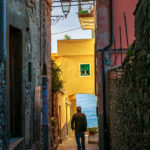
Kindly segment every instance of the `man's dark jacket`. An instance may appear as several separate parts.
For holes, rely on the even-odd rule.
[[[75,132],[85,132],[87,129],[87,122],[86,115],[84,113],[78,112],[75,114],[74,114],[71,122],[71,126],[72,130],[75,129]]]

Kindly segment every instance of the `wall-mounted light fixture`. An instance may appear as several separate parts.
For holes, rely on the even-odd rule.
[[[61,0],[61,4],[63,13],[64,13],[64,14],[66,18],[69,12],[70,12],[71,0]]]

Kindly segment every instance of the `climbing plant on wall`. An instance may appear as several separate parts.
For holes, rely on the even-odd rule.
[[[53,59],[52,61],[52,94],[54,94],[60,91],[63,87],[63,80],[61,79],[62,71],[60,67],[60,65],[59,67]]]

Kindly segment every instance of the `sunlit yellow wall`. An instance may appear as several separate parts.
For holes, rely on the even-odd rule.
[[[70,130],[70,123],[72,116],[76,111],[76,94],[86,93],[95,95],[95,72],[94,65],[95,67],[94,54],[94,45],[95,41],[91,39],[85,39],[81,40],[64,40],[58,41],[58,53],[56,54],[52,54],[52,57],[58,65],[61,65],[62,73],[62,78],[64,81],[64,88],[63,88],[65,92],[64,94],[60,92],[58,96],[59,98],[58,105],[61,106],[61,131],[62,137],[65,137],[67,132],[66,124],[66,122]],[[89,64],[91,65],[90,69],[91,71],[90,76],[88,76],[84,77],[80,76],[80,64]],[[71,102],[69,106],[67,103],[67,113],[66,110],[66,100]],[[68,114],[66,118],[66,113]]]
[[[68,99],[67,95],[63,92],[59,92],[58,95],[58,114],[59,120],[58,118],[59,122],[60,132],[62,133],[60,133],[61,135],[60,136],[64,139],[67,135],[67,126],[68,128],[68,133],[72,132],[69,130],[71,130],[70,125],[71,120],[70,113],[71,102],[66,99]],[[61,111],[60,109],[61,107]],[[61,121],[61,125],[60,123]]]
[[[51,57],[57,64],[59,67],[61,64],[61,60],[57,53],[53,53],[52,52]]]
[[[64,88],[68,95],[79,94],[95,94],[95,72],[94,65],[95,67],[94,54],[94,45],[95,41],[92,39],[85,39],[81,40],[59,40],[58,43],[58,55],[60,60],[61,66],[63,73],[62,77],[64,81]],[[80,74],[80,64],[89,64],[91,65],[90,69],[91,71],[91,75],[86,77],[81,77]]]
[[[61,92],[59,92],[58,97],[58,106],[61,106],[61,127],[62,129],[65,125],[66,121],[66,114],[65,116],[66,112],[66,104],[65,103],[66,99],[66,95]],[[59,118],[60,117],[60,113],[58,109]]]
[[[70,116],[70,105],[67,105],[67,123],[69,124],[71,119]]]
[[[65,91],[65,89],[61,90],[61,91],[57,93],[58,101],[58,114],[59,130],[60,128],[59,133],[60,133],[59,136],[63,139],[65,139],[67,135],[71,134],[71,126],[70,121],[71,123],[71,117],[72,119],[71,115],[72,109],[71,111],[72,101],[70,101]],[[60,58],[55,52],[55,55],[53,52],[52,57],[52,58],[57,64],[59,67],[61,64]],[[61,107],[61,111],[60,109]],[[61,77],[62,79],[62,76]]]
[[[72,95],[68,97],[71,102],[71,118],[75,112],[76,114],[76,95]]]

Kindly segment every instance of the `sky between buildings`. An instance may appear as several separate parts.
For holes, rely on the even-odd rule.
[[[51,26],[52,32],[52,53],[56,53],[57,51],[57,40],[59,40],[63,39],[65,34],[69,35],[71,38],[72,39],[88,39],[92,37],[91,34],[91,30],[83,30],[80,28],[79,30],[80,24],[78,17],[78,7],[76,6],[71,6],[70,12],[67,17],[67,19],[61,20],[56,24]],[[62,9],[61,7],[59,8],[57,7],[52,9],[52,16],[57,15],[63,15]],[[65,31],[72,30],[73,28],[73,31],[66,32],[64,33],[59,33]],[[56,4],[59,5],[61,4]],[[58,33],[60,34],[55,34]],[[79,29],[76,29],[77,28]]]

